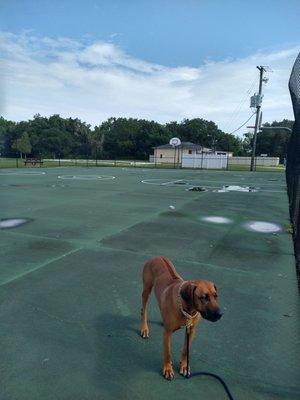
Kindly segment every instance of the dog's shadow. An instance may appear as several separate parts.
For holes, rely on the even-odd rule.
[[[124,316],[116,314],[105,313],[100,315],[96,321],[97,343],[97,369],[100,374],[108,370],[114,371],[115,377],[118,373],[118,370],[122,370],[122,377],[128,372],[131,376],[141,370],[148,371],[160,371],[162,354],[156,349],[161,348],[162,332],[162,322],[157,320],[149,321],[149,325],[154,338],[146,339],[141,338],[139,328],[140,322],[139,318],[134,318],[130,316]]]

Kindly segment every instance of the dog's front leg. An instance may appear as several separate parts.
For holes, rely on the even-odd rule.
[[[164,341],[163,339],[164,354],[163,375],[166,379],[171,380],[174,378],[174,373],[172,365],[171,352],[171,339],[172,331],[171,331],[164,329]]]
[[[188,368],[187,363],[187,332],[185,332],[185,340],[181,355],[180,364],[180,369],[179,371],[181,375],[185,376],[189,376],[190,374],[190,368]],[[187,329],[189,329],[189,349],[190,347],[192,342],[194,338],[196,331],[196,326],[194,325]]]

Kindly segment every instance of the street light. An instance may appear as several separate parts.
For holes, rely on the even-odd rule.
[[[291,133],[292,131],[293,130],[287,127],[275,126],[277,127],[260,127],[260,129],[261,131],[266,130],[271,130],[276,129],[285,130]]]
[[[279,130],[284,130],[290,133],[292,133],[292,129],[291,129],[287,127],[275,126],[277,127],[260,127],[261,132],[263,132],[263,130],[274,130],[272,129]],[[284,159],[284,166],[285,164],[285,157]]]

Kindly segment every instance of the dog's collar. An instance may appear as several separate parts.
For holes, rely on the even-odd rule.
[[[186,317],[186,325],[187,327],[191,327],[193,324],[193,319],[200,314],[199,313],[197,310],[194,314],[190,314],[183,309],[182,300],[180,293],[183,286],[186,282],[187,281],[183,281],[180,285],[179,287],[178,294],[178,298],[180,310],[182,314]]]

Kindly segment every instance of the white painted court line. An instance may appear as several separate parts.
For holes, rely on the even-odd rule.
[[[155,178],[151,179],[146,179],[141,181],[141,183],[152,185],[161,186],[165,183],[166,183],[166,180],[162,178]]]
[[[167,185],[165,186],[179,182],[181,182],[185,180],[183,179],[177,179],[179,180],[170,181],[162,184],[160,184],[164,186]]]
[[[83,175],[60,175],[56,178],[60,179],[69,180],[85,180],[89,181],[94,180],[112,180],[117,178],[114,176],[103,176]]]
[[[47,173],[45,172],[32,172],[21,171],[17,172],[7,172],[5,173],[1,172],[0,175],[8,176],[13,175],[26,175],[30,176],[31,175],[44,175]]]
[[[141,181],[141,183],[152,185],[161,186],[170,186],[179,182],[185,181],[185,179],[180,179],[169,181],[164,180],[166,179],[160,178],[154,178],[152,179],[146,179]]]

